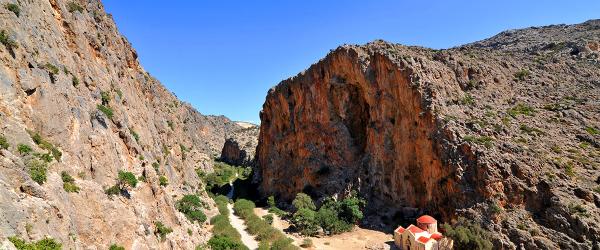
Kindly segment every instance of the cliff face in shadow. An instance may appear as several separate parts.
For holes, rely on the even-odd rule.
[[[269,91],[261,115],[261,127],[256,157],[261,193],[289,201],[300,191],[316,197],[347,194],[353,188],[370,201],[369,210],[388,217],[414,207],[450,222],[461,216],[478,222],[494,233],[494,245],[499,248],[587,248],[598,244],[600,195],[593,190],[599,187],[597,170],[600,166],[599,121],[600,74],[599,67],[600,21],[590,21],[577,25],[560,25],[504,32],[487,40],[447,50],[436,50],[398,45],[377,41],[362,46],[350,45],[341,46],[304,72],[281,83]]]

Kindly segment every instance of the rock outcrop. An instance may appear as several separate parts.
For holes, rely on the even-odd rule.
[[[62,243],[65,249],[107,249],[113,242],[129,249],[191,249],[207,240],[210,235],[206,226],[190,222],[174,208],[175,201],[185,194],[200,193],[206,202],[209,216],[216,212],[205,195],[196,171],[211,171],[213,158],[218,157],[227,138],[240,138],[251,147],[253,142],[244,131],[244,127],[222,116],[203,116],[188,104],[180,101],[139,65],[136,53],[126,39],[119,33],[111,16],[106,14],[100,2],[95,0],[0,1],[0,64],[0,136],[6,139],[6,148],[0,146],[0,245],[8,245],[7,237],[17,236],[28,241],[51,237]],[[107,196],[104,191],[115,184],[119,170],[132,172],[142,181],[125,195]],[[32,179],[32,161],[40,162],[39,158],[49,160],[45,181],[40,184]],[[63,189],[62,171],[73,177],[80,191],[68,193]],[[162,242],[156,234],[156,221],[174,229]],[[168,185],[159,185],[159,175],[168,178]],[[31,147],[32,152],[27,153],[25,146]]]
[[[275,195],[284,200],[290,200],[300,191],[315,197],[344,194],[353,189],[368,199],[370,212],[391,218],[413,208],[421,209],[450,222],[461,216],[476,221],[490,231],[495,247],[506,249],[586,249],[598,246],[600,239],[600,187],[598,171],[600,164],[600,102],[600,20],[576,25],[559,25],[503,32],[489,39],[460,47],[444,50],[410,47],[377,41],[362,46],[342,45],[304,72],[281,83],[269,91],[261,115],[261,126],[256,158],[261,192],[265,195]]]

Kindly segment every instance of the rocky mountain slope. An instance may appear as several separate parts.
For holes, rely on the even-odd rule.
[[[9,246],[7,237],[16,236],[28,241],[50,237],[62,243],[64,249],[106,249],[113,243],[136,249],[190,249],[207,240],[208,232],[204,225],[193,224],[174,208],[174,202],[184,194],[201,193],[202,188],[196,171],[211,171],[212,159],[220,155],[226,138],[238,138],[251,148],[256,139],[249,138],[246,128],[221,116],[203,116],[188,104],[180,101],[140,66],[136,53],[126,39],[119,33],[111,16],[106,14],[101,3],[95,0],[85,1],[50,0],[34,1],[0,0],[0,9],[0,131],[0,245]],[[111,196],[105,194],[105,190],[116,183],[117,173],[122,170],[131,172],[140,180],[136,187],[121,195]],[[173,230],[163,242],[158,238],[156,222],[160,222]],[[65,192],[67,182],[79,188],[78,192]],[[159,176],[167,177],[168,185],[159,185]],[[207,199],[207,213],[216,213]]]
[[[600,82],[600,20],[574,25],[557,25],[504,32],[487,40],[445,50],[410,47],[378,41],[363,45],[347,45],[339,47],[304,72],[281,83],[269,91],[261,115],[261,127],[256,157],[262,194],[289,200],[302,191],[316,197],[327,195],[343,195],[354,189],[368,199],[370,212],[387,218],[410,217],[426,211],[451,224],[460,216],[476,222],[490,232],[494,246],[499,249],[589,249],[600,245]]]

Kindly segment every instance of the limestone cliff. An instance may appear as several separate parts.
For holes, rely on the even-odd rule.
[[[180,101],[140,66],[136,53],[126,39],[119,33],[111,16],[106,14],[101,3],[95,0],[83,1],[52,0],[28,1],[2,0],[0,4],[0,98],[0,135],[7,142],[0,149],[0,246],[8,244],[7,237],[16,235],[26,240],[38,240],[47,236],[60,241],[65,249],[106,249],[113,243],[136,249],[191,249],[209,238],[205,225],[193,224],[174,208],[174,202],[183,195],[202,191],[196,171],[211,171],[212,159],[220,154],[226,138],[236,138],[244,128],[222,116],[203,116],[188,104]],[[113,185],[119,170],[132,172],[143,180],[125,196],[108,196],[103,191]],[[38,158],[49,159],[46,181],[39,184],[31,179],[31,162]],[[72,177],[80,192],[66,193],[60,175],[64,171]],[[155,222],[161,222],[174,230],[161,242],[156,235]],[[168,185],[160,187],[158,179],[162,174],[168,179]],[[207,198],[209,215],[215,212]],[[31,148],[32,152],[27,153],[26,146]]]
[[[354,188],[368,199],[370,211],[387,217],[404,216],[414,208],[433,214],[448,222],[462,216],[478,222],[491,232],[496,248],[513,249],[523,246],[527,249],[586,249],[598,246],[600,239],[600,178],[597,173],[600,163],[600,21],[590,21],[577,25],[559,25],[504,32],[487,40],[451,49],[441,50],[405,46],[376,41],[362,46],[343,45],[304,72],[281,83],[269,91],[261,115],[261,126],[256,158],[259,168],[260,189],[264,195],[273,194],[284,200],[291,200],[296,193],[303,191],[315,197],[334,194],[341,195]]]

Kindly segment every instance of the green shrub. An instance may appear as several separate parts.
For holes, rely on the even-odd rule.
[[[155,222],[155,228],[156,226],[155,234],[159,237],[161,241],[164,241],[166,237],[166,235],[174,231],[169,227],[165,226],[162,222]]]
[[[20,7],[16,4],[12,3],[8,3],[4,5],[5,9],[6,9],[12,12],[18,17],[20,16]]]
[[[534,108],[525,104],[520,103],[507,110],[507,112],[511,117],[516,118],[518,114],[519,115],[521,114],[522,115],[533,116],[535,113],[536,112]]]
[[[132,188],[135,188],[138,182],[138,181],[134,174],[130,172],[124,171],[120,171],[119,170],[118,175],[117,184],[118,182],[120,188],[122,189],[126,189],[127,187],[128,186]]]
[[[316,219],[319,224],[326,234],[330,235],[337,234],[348,231],[352,230],[352,225],[344,221],[339,219],[338,212],[333,209],[326,207],[321,207],[317,212]]]
[[[484,136],[478,137],[467,135],[463,137],[463,140],[467,142],[473,142],[477,144],[483,145],[487,148],[491,148],[493,145],[493,139],[492,137]]]
[[[122,99],[123,97],[123,92],[119,89],[118,89],[115,91],[116,93],[119,97],[119,99]]]
[[[131,128],[129,129],[131,134],[134,138],[135,140],[139,142],[140,136],[132,129],[134,128]]]
[[[596,135],[600,134],[600,129],[598,129],[594,127],[587,127],[585,128],[586,132],[587,132],[592,135]]]
[[[101,104],[98,104],[97,107],[98,111],[99,110],[107,116],[107,118],[112,119],[114,114],[112,109],[109,107],[105,106]]]
[[[63,189],[67,192],[79,192],[80,188],[75,184],[75,181],[73,177],[69,175],[66,171],[62,171],[61,173],[61,177],[63,182]]]
[[[271,246],[271,250],[292,250],[299,249],[291,243],[293,243],[293,240],[289,238],[285,237],[283,237],[274,241]]]
[[[16,41],[9,37],[9,36],[6,31],[7,30],[4,30],[0,31],[0,43],[2,43],[7,49],[11,50],[19,47]]]
[[[240,168],[242,167],[235,167],[230,165],[223,162],[215,161],[213,167],[214,172],[206,175],[203,180],[206,185],[206,187],[211,188],[216,186],[220,187],[228,184],[236,179],[236,172],[239,178]]]
[[[515,78],[520,81],[522,81],[526,79],[530,74],[529,70],[525,69],[522,69],[514,74]]]
[[[109,249],[110,250],[124,250],[126,249],[122,246],[118,246],[117,244],[112,244]]]
[[[257,250],[268,250],[270,249],[269,242],[265,241],[261,241],[260,240],[259,245]]]
[[[13,237],[8,237],[8,240],[14,245],[16,249],[21,250],[61,250],[62,248],[62,244],[55,241],[54,239],[50,238],[45,238],[41,240],[35,242],[27,243],[23,240],[15,236],[11,236]]]
[[[50,63],[46,63],[44,66],[44,68],[48,71],[52,78],[55,74],[56,76],[60,71],[58,67]]]
[[[7,137],[1,136],[0,137],[0,149],[5,149],[6,151],[9,147],[10,146],[6,138]]]
[[[242,250],[249,249],[245,246],[240,242],[225,236],[219,235],[215,235],[208,241],[208,245],[210,246],[212,250]]]
[[[54,159],[52,155],[48,153],[40,154],[42,153],[34,153],[34,157],[35,156],[44,161],[48,163],[52,162],[53,158]]]
[[[157,174],[159,174],[159,170],[160,164],[157,162],[153,162],[155,163],[152,163],[153,168]]]
[[[314,210],[317,208],[316,207],[311,197],[304,193],[298,193],[292,203],[296,210],[305,209]]]
[[[489,239],[488,233],[483,230],[480,226],[469,222],[463,218],[459,218],[459,222],[453,227],[447,224],[442,224],[442,228],[444,228],[445,234],[448,238],[449,237],[454,240],[454,249],[492,249],[493,246]]]
[[[77,87],[80,83],[79,79],[74,75],[72,75],[72,85],[75,87]]]
[[[458,102],[462,105],[473,106],[475,104],[475,100],[473,96],[468,93]]]
[[[263,216],[262,219],[265,220],[268,224],[272,225],[273,223],[274,218],[272,214],[267,214]]]
[[[39,133],[31,132],[33,131],[28,131],[33,141],[41,148],[50,151],[55,159],[59,162],[62,156],[62,152],[52,144],[49,142],[43,139]]]
[[[63,184],[63,189],[69,193],[79,193],[79,188],[75,183],[75,179],[65,171],[62,171],[60,174],[61,178],[62,176]]]
[[[101,100],[103,105],[107,105],[108,106],[110,102],[111,99],[110,94],[110,93],[105,91],[101,91],[100,93],[101,97]]]
[[[118,185],[113,185],[115,186],[112,186],[105,190],[105,194],[109,195],[110,196],[115,195],[119,195],[121,191],[121,190]]]
[[[165,187],[163,186],[167,186],[168,184],[168,178],[167,180],[166,176],[162,175],[159,178],[159,185]]]
[[[171,121],[167,121],[167,124],[171,130],[174,130],[174,123]]]
[[[67,7],[68,11],[72,13],[76,11],[82,13],[84,10],[85,9],[78,4],[72,1],[68,3]]]
[[[234,209],[235,214],[245,219],[246,218],[252,214],[254,214],[253,208],[254,210],[255,206],[256,205],[252,201],[244,199],[238,199],[234,204],[233,211]]]
[[[177,210],[184,214],[188,220],[192,221],[197,221],[202,224],[207,219],[206,215],[202,212],[203,204],[200,198],[196,195],[185,195],[183,198],[176,202],[176,206]]]
[[[319,228],[319,224],[316,218],[316,213],[314,210],[307,208],[302,208],[297,211],[293,214],[292,222],[295,227],[302,235],[311,236],[316,235]]]
[[[21,155],[30,153],[31,151],[32,153],[32,148],[30,146],[23,144],[19,144],[17,148],[18,151]]]
[[[276,207],[276,202],[274,196],[269,196],[267,202],[269,207],[268,211],[281,217],[285,217],[288,216],[288,213]]]
[[[305,238],[300,246],[300,247],[305,248],[309,248],[314,246],[314,245],[311,239],[309,238]]]
[[[573,164],[570,162],[569,162],[565,164],[565,174],[570,177],[574,177],[575,175]]]
[[[36,182],[41,185],[47,180],[47,163],[43,161],[36,159],[32,159],[27,162],[28,171],[31,178]]]

